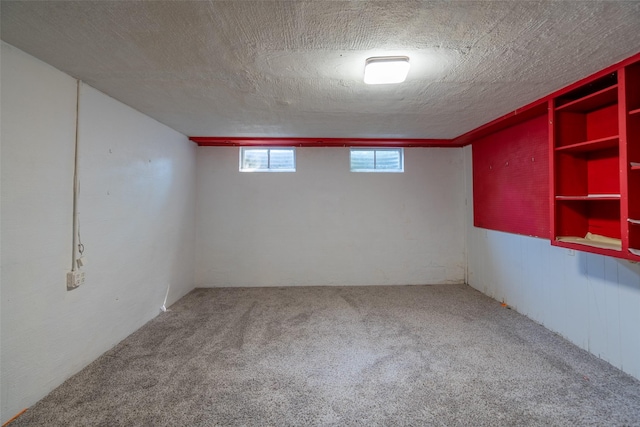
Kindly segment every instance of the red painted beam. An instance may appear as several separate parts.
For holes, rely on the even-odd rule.
[[[456,147],[459,145],[454,145],[450,139],[409,139],[387,138],[306,138],[284,137],[201,137],[190,137],[189,139],[195,142],[200,146],[284,146],[307,147],[422,147]]]
[[[462,147],[490,134],[539,116],[547,114],[549,101],[599,78],[616,71],[620,68],[640,60],[640,52],[630,57],[548,95],[459,136],[452,139],[409,139],[387,138],[307,138],[285,137],[281,138],[263,137],[190,137],[191,140],[202,146],[289,146],[312,147],[452,147]]]

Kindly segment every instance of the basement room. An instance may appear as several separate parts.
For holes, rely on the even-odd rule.
[[[366,0],[158,1],[46,1],[0,0],[0,425],[6,426],[640,426],[640,1],[370,1]]]

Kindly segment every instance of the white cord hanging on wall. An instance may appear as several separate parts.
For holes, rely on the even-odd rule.
[[[79,231],[78,199],[80,194],[79,175],[79,128],[81,92],[82,82],[77,79],[76,104],[75,135],[74,148],[74,163],[73,186],[73,203],[72,212],[73,216],[72,223],[72,256],[71,271],[67,273],[67,290],[72,290],[84,283],[85,277],[84,272],[79,268],[86,264],[86,260],[83,256],[85,246],[81,243]]]

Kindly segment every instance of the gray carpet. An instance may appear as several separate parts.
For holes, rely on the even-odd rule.
[[[576,347],[537,324],[466,286],[441,286],[197,289],[48,395],[11,426],[200,426],[223,425],[270,426],[392,426],[601,425],[640,425],[640,382]]]

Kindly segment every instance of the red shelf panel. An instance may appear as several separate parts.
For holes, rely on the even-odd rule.
[[[640,198],[635,197],[640,189],[640,53],[579,81],[453,140],[461,145],[473,143],[474,226],[515,233],[544,237],[548,229],[551,245],[640,262]],[[550,163],[545,165],[538,163],[542,136],[532,131],[543,126],[547,128],[547,156]],[[543,179],[539,165],[548,169],[548,180]],[[549,221],[548,228],[537,220],[543,217]],[[544,123],[536,118],[546,112]],[[549,209],[548,213],[540,212],[541,207]],[[548,203],[540,202],[546,196]],[[531,164],[524,162],[528,158]]]
[[[630,259],[634,259],[640,260],[640,219],[636,218],[637,219],[628,218],[629,226],[629,239],[628,250],[632,257],[634,257]]]
[[[555,200],[565,200],[569,201],[573,200],[578,201],[587,201],[592,200],[592,201],[615,200],[620,200],[621,195],[599,195],[595,195],[577,196],[565,196],[557,195]]]
[[[589,252],[612,257],[621,258],[622,250],[600,248],[586,244],[566,242],[554,240],[550,243],[554,246],[556,246],[585,252]]]
[[[583,152],[599,150],[601,149],[617,147],[618,143],[619,135],[615,135],[613,136],[607,137],[589,141],[582,142],[565,146],[556,147],[555,150],[557,151],[572,152]]]
[[[571,101],[556,107],[556,111],[582,112],[581,113],[592,111],[599,108],[616,103],[617,101],[617,92],[618,85],[616,84],[584,97],[573,101]]]
[[[547,116],[539,116],[524,122],[488,135],[474,142],[472,151],[473,161],[473,185],[474,225],[483,228],[537,237],[549,238],[550,233],[549,182],[549,140]]]

